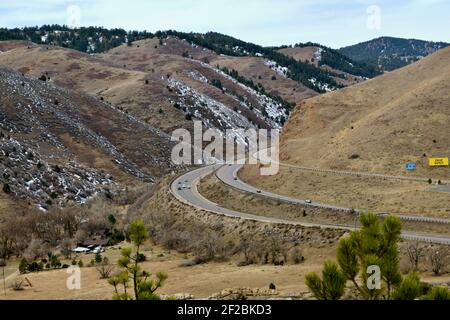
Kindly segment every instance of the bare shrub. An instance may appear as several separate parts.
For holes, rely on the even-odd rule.
[[[271,262],[275,265],[282,265],[286,263],[287,261],[287,251],[280,236],[276,235],[271,235],[268,239],[268,248],[270,256]]]
[[[162,245],[168,249],[172,250],[176,250],[180,253],[186,253],[191,251],[192,245],[192,237],[188,231],[179,231],[176,229],[171,229],[162,235],[160,241]]]
[[[266,246],[263,242],[254,240],[256,241],[251,241],[251,246],[250,250],[251,250],[252,263],[256,263],[265,264],[269,263],[269,252]]]
[[[71,259],[72,256],[73,242],[71,239],[67,238],[60,241],[60,248],[61,254],[63,254],[66,259]]]
[[[147,192],[147,188],[142,186],[129,186],[124,189],[118,190],[114,190],[114,193],[113,202],[118,205],[130,205],[135,203],[143,194]]]
[[[89,236],[88,232],[86,230],[80,229],[75,233],[74,240],[76,244],[80,244],[87,240]]]
[[[26,250],[25,249],[24,255],[27,259],[28,260],[33,261],[42,258],[46,258],[49,251],[49,249],[48,245],[41,240],[39,239],[33,239],[30,243]]]
[[[244,261],[242,261],[239,265],[239,266],[243,266],[248,265],[254,263],[254,261],[252,258],[252,244],[253,238],[250,234],[246,234],[242,236],[242,237],[237,248],[238,251],[243,253],[244,257]]]
[[[424,247],[419,244],[418,242],[414,242],[407,247],[407,254],[410,265],[412,269],[416,271],[419,270],[419,264],[420,260],[424,257],[425,253],[424,252]]]
[[[447,265],[448,259],[448,249],[445,247],[440,247],[436,249],[435,249],[430,253],[429,258],[432,270],[434,274],[438,276],[441,275]]]
[[[25,254],[33,260],[43,255],[42,249],[37,248],[44,246],[50,248],[60,246],[62,252],[66,257],[70,258],[69,247],[73,246],[68,242],[71,238],[77,243],[81,243],[92,235],[100,233],[114,233],[120,227],[107,218],[118,212],[112,203],[102,198],[98,198],[85,205],[67,208],[55,208],[44,214],[38,210],[30,210],[20,215],[15,215],[5,216],[0,226],[0,257],[9,258],[13,255],[20,257]]]
[[[112,273],[114,270],[114,266],[110,265],[107,257],[105,257],[97,268],[98,273],[99,271],[100,279],[108,279],[110,278]]]
[[[62,217],[62,211],[55,209],[45,214],[41,212],[34,211],[28,214],[25,218],[24,224],[28,230],[35,238],[43,241],[51,246],[56,247],[59,241],[64,235],[64,223]]]
[[[85,231],[88,235],[92,235],[96,234],[101,233],[110,228],[110,224],[108,220],[106,214],[105,216],[104,211],[98,211],[100,212],[96,213],[89,217],[89,218],[86,222],[82,224],[81,229]]]
[[[20,256],[26,248],[31,240],[31,234],[28,229],[24,222],[24,218],[20,217],[12,216],[14,217],[6,217],[4,222],[0,225],[0,258],[8,259],[13,255]]]
[[[198,258],[203,261],[208,262],[213,260],[220,261],[225,261],[228,257],[230,250],[229,245],[225,243],[223,239],[214,234],[209,233],[205,233],[202,238],[195,243],[193,248],[193,252],[196,256]]]
[[[146,216],[144,221],[149,232],[150,237],[154,240],[158,241],[162,237],[175,225],[176,221],[171,215],[158,213],[152,213]]]

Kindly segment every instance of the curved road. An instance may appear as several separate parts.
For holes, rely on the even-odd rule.
[[[220,168],[216,171],[217,178],[226,184],[241,191],[276,200],[278,200],[293,204],[301,205],[344,212],[353,212],[360,213],[368,211],[366,210],[348,208],[325,204],[313,202],[310,203],[305,200],[301,200],[294,198],[273,193],[258,189],[244,182],[238,178],[238,172],[244,165],[227,165]],[[429,217],[397,214],[393,213],[402,220],[406,221],[423,222],[443,224],[450,224],[450,219],[435,218]],[[379,216],[383,216],[388,215],[385,213],[378,213]]]
[[[280,200],[284,200],[280,197],[286,198],[285,200],[294,203],[317,206],[325,206],[317,203],[308,203],[304,201],[261,191],[250,186],[239,180],[235,180],[236,175],[241,166],[226,166],[217,165],[211,166],[203,167],[187,173],[179,177],[173,181],[170,187],[171,192],[179,201],[202,210],[225,216],[267,223],[295,225],[310,227],[314,227],[347,230],[355,230],[354,226],[346,225],[323,224],[300,222],[283,219],[259,216],[252,214],[240,212],[221,207],[217,204],[212,202],[204,197],[198,192],[197,187],[201,179],[214,172],[219,176],[221,175],[236,188],[242,190],[249,189],[245,192],[251,192],[264,197],[272,198],[276,197]],[[450,244],[450,238],[406,233],[402,233],[402,237],[407,240],[411,240],[428,242],[446,244]],[[231,180],[229,181],[227,172],[233,172]],[[335,210],[341,210],[346,208],[341,208],[335,207]],[[334,207],[329,205],[327,208]]]

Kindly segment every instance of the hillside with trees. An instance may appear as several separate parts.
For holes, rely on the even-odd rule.
[[[354,60],[367,63],[379,68],[384,71],[391,71],[415,62],[426,56],[435,52],[440,49],[447,47],[450,44],[443,42],[434,42],[412,39],[406,39],[390,37],[380,37],[380,38],[339,49],[338,51],[342,54]]]
[[[0,28],[0,41],[11,40],[27,40],[39,44],[50,44],[89,53],[101,53],[126,43],[131,43],[134,41],[153,37],[153,34],[145,31],[141,32],[137,31],[126,31],[122,29],[108,29],[100,27],[82,27],[77,29],[73,29],[66,26],[54,25],[44,25],[40,27],[31,27],[8,29],[4,28]]]
[[[156,32],[155,35],[160,38],[164,38],[171,36],[186,40],[194,44],[211,50],[219,54],[223,55],[243,57],[248,56],[255,56],[262,57],[272,62],[275,68],[281,67],[285,75],[290,78],[301,83],[310,88],[318,92],[324,92],[342,87],[331,77],[337,74],[318,68],[310,63],[300,62],[277,51],[272,48],[263,47],[255,44],[246,42],[229,36],[214,32],[209,32],[205,34],[195,33],[186,33],[170,30],[162,32]]]
[[[336,74],[316,67],[308,63],[303,63],[280,53],[272,48],[267,48],[218,33],[210,32],[205,34],[177,32],[172,30],[166,31],[159,31],[154,34],[144,31],[126,31],[122,29],[109,29],[94,27],[71,29],[66,26],[52,25],[45,25],[41,27],[6,29],[0,29],[0,40],[27,40],[39,44],[49,44],[77,50],[88,53],[101,53],[126,43],[131,45],[134,41],[157,37],[161,40],[159,44],[163,44],[165,39],[170,36],[186,40],[195,45],[211,50],[220,55],[237,56],[258,56],[266,59],[277,68],[282,69],[286,76],[318,92],[325,92],[343,87],[332,78]]]
[[[275,49],[285,53],[295,53],[297,49],[313,48],[315,52],[313,57],[310,58],[311,63],[315,63],[321,67],[328,67],[356,76],[367,78],[372,78],[381,74],[381,71],[375,66],[362,61],[356,61],[344,55],[337,50],[316,43],[309,42],[305,43],[299,43],[292,46],[283,46]]]

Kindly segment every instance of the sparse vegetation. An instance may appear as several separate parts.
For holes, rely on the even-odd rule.
[[[420,261],[424,256],[425,255],[423,246],[418,243],[419,242],[414,242],[407,247],[407,254],[412,270],[417,271],[419,270],[419,263]]]
[[[109,259],[107,257],[103,257],[101,261],[97,263],[97,270],[100,276],[100,279],[108,279],[110,278],[112,273],[114,270],[114,266],[113,266],[109,263]]]

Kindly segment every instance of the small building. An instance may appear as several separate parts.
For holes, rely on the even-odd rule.
[[[109,239],[105,239],[100,237],[95,237],[85,241],[82,243],[82,247],[93,247],[91,246],[100,247],[105,247],[108,245],[109,241]]]
[[[91,250],[90,249],[83,247],[78,247],[74,249],[73,248],[72,252],[77,253],[87,253]]]

